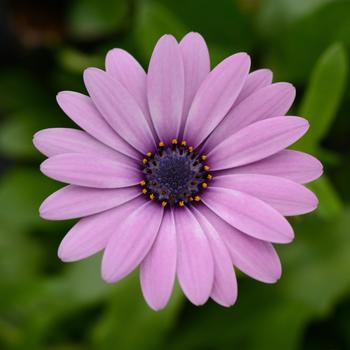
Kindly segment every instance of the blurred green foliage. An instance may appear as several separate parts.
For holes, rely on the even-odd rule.
[[[37,1],[12,1],[7,19],[12,32],[8,54],[2,56],[0,70],[0,171],[0,349],[51,350],[120,349],[232,349],[341,350],[350,349],[350,203],[349,122],[350,102],[348,64],[350,49],[350,2],[343,0],[222,0],[215,3],[209,0],[178,1],[164,0],[71,0],[58,2],[60,11],[53,12]],[[239,299],[234,307],[225,309],[211,302],[200,308],[189,305],[177,286],[169,306],[158,314],[150,310],[142,299],[137,272],[112,287],[100,281],[100,255],[68,266],[61,263],[56,256],[58,244],[73,222],[47,222],[38,217],[38,208],[42,199],[61,186],[39,174],[38,165],[43,158],[34,149],[31,142],[33,133],[42,128],[72,125],[56,105],[55,96],[58,91],[71,89],[84,92],[81,72],[88,66],[103,67],[105,54],[111,47],[123,47],[137,57],[145,68],[156,40],[165,33],[174,34],[179,40],[187,31],[199,31],[207,39],[213,65],[230,53],[241,50],[250,52],[254,67],[268,67],[274,71],[274,81],[288,80],[297,86],[297,100],[291,112],[309,119],[311,126],[308,135],[294,147],[320,157],[325,166],[325,176],[310,186],[320,198],[320,207],[315,213],[292,219],[296,234],[295,243],[278,247],[284,269],[282,279],[275,285],[265,285],[241,276],[239,280]],[[49,25],[36,15],[43,12],[48,19]]]

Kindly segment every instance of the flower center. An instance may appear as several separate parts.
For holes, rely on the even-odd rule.
[[[207,156],[196,153],[191,146],[187,146],[185,140],[178,144],[177,140],[172,140],[171,145],[167,146],[161,141],[155,153],[149,152],[142,162],[142,170],[144,178],[140,183],[143,188],[142,192],[152,200],[158,200],[164,207],[168,204],[172,206],[183,206],[187,203],[193,201],[200,201],[200,195],[204,189],[208,187],[207,181],[213,177],[208,173],[209,167],[203,163]]]

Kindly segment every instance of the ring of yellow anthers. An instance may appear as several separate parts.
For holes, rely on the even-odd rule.
[[[186,141],[179,142],[174,138],[168,146],[161,141],[155,152],[148,152],[142,161],[141,168],[143,175],[143,180],[139,183],[142,188],[142,193],[152,200],[158,201],[164,207],[168,205],[182,207],[191,202],[199,202],[203,191],[208,187],[208,182],[213,178],[209,171],[209,166],[205,163],[207,156],[201,155],[194,151],[192,146],[187,146]]]

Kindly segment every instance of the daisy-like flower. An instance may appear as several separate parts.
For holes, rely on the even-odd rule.
[[[34,144],[48,159],[41,164],[41,171],[49,177],[68,184],[45,200],[40,208],[40,216],[50,220],[81,218],[65,236],[58,250],[59,257],[67,262],[83,259],[103,250],[102,276],[105,281],[115,283],[140,266],[140,277],[143,294],[150,307],[159,311],[168,303],[176,277],[187,299],[197,305],[205,303],[209,297],[224,306],[234,305],[237,295],[236,268],[255,279],[267,283],[275,283],[281,277],[281,264],[272,243],[290,243],[293,239],[293,230],[284,216],[304,214],[317,208],[317,197],[302,185],[321,176],[322,166],[318,160],[308,154],[286,149],[308,130],[308,121],[296,116],[285,116],[295,98],[295,90],[290,83],[272,83],[272,73],[264,68],[250,73],[250,57],[245,53],[237,53],[227,58],[211,70],[207,45],[198,33],[189,33],[178,43],[170,34],[160,38],[153,52],[147,74],[136,60],[124,50],[114,49],[107,54],[105,71],[89,67],[83,74],[89,96],[74,92],[65,91],[58,94],[57,101],[61,108],[82,130],[63,128],[46,129],[35,134]]]

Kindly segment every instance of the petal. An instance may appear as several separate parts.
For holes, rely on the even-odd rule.
[[[156,239],[150,251],[142,262],[140,270],[140,277],[142,290],[144,297],[151,308],[155,310],[159,310],[164,308],[168,302],[172,292],[176,273],[177,250],[176,241],[176,232],[173,212],[170,210],[166,210],[164,215],[160,229]]]
[[[204,206],[200,208],[205,217],[209,220],[225,243],[230,253],[234,266],[236,266],[244,273],[257,280],[267,283],[274,283],[281,277],[281,264],[277,254],[271,243],[256,239],[241,232],[225,222],[209,209]]]
[[[215,228],[206,218],[202,213],[200,209],[198,210],[194,208],[192,210],[206,235],[210,244],[214,261],[214,281],[211,296],[216,302],[223,306],[228,307],[233,305],[237,298],[237,283],[230,255],[224,243]]]
[[[118,80],[114,79],[109,75],[103,71],[95,68],[90,68],[84,71],[84,81],[87,89],[94,103],[106,120],[121,137],[131,145],[143,154],[154,148],[154,139],[143,113],[136,101],[128,91]]]
[[[68,153],[51,157],[44,161],[41,165],[40,169],[46,176],[59,181],[75,185],[99,188],[114,188],[131,186],[139,183],[140,179],[140,175],[136,169],[129,166],[122,162],[84,153]]]
[[[91,135],[100,141],[116,150],[133,158],[138,160],[140,157],[139,153],[120,137],[107,123],[97,109],[89,97],[76,92],[64,91],[57,94],[57,101],[63,111],[79,126]]]
[[[290,83],[276,83],[260,89],[248,97],[239,104],[233,107],[225,118],[209,137],[206,143],[205,147],[210,150],[223,140],[229,137],[241,129],[257,121],[273,117],[282,116],[288,111],[294,100],[295,96],[295,89]]]
[[[260,89],[271,84],[272,82],[273,75],[271,70],[267,69],[260,69],[255,71],[254,71],[248,75],[244,85],[239,95],[236,100],[234,105],[237,105],[251,94]]]
[[[225,116],[235,101],[242,88],[248,74],[250,66],[250,59],[248,55],[244,53],[238,53],[227,58],[212,70],[201,85],[194,99],[189,112],[184,131],[184,139],[191,143],[195,147],[199,145],[221,121]]]
[[[274,209],[262,201],[250,195],[240,192],[224,188],[212,187],[207,189],[202,199],[205,204],[221,218],[239,230],[253,237],[263,240],[278,243],[288,243],[293,240],[294,236],[293,229],[285,218]]]
[[[172,139],[177,139],[180,130],[184,100],[184,68],[180,49],[174,37],[170,35],[165,35],[157,42],[150,61],[147,78],[147,86],[148,102],[151,115],[155,129],[159,137],[163,141],[168,142]]]
[[[144,199],[140,197],[120,206],[101,213],[96,214],[82,219],[67,233],[60,245],[58,252],[60,259],[67,262],[81,260],[94,254],[105,248],[109,239],[115,231],[116,226],[123,218],[127,217],[144,203]]]
[[[101,189],[81,187],[72,185],[69,185],[57,191],[48,197],[42,204],[39,209],[41,217],[50,220],[63,220],[77,218],[92,215],[120,205],[140,195],[140,190],[137,186],[115,189]]]
[[[116,160],[125,162],[130,165],[136,164],[134,161],[125,155],[114,150],[92,137],[87,133],[81,130],[65,128],[51,128],[39,131],[34,136],[33,142],[36,148],[42,153],[48,157],[66,153],[85,153],[101,155],[107,158],[116,159]]]
[[[320,177],[323,172],[323,166],[316,158],[306,153],[292,150],[282,150],[274,155],[256,162],[242,166],[221,171],[220,174],[263,174],[283,177],[302,184],[310,182]]]
[[[219,144],[207,154],[211,158],[210,163],[212,170],[220,170],[247,164],[267,157],[274,154],[291,145],[305,134],[309,126],[307,120],[299,117],[274,117],[254,123],[237,132]]]
[[[317,197],[308,189],[301,185],[290,180],[275,176],[254,174],[238,174],[236,175],[225,175],[215,177],[212,185],[216,187],[222,187],[231,189],[249,194],[260,199],[274,208],[284,216],[288,216],[304,214],[315,210],[318,204]]]
[[[204,39],[199,33],[190,32],[184,37],[179,44],[183,60],[185,77],[184,102],[184,106],[181,125],[182,126],[180,134],[182,134],[189,110],[195,95],[199,87],[210,71],[210,59],[208,49]]]
[[[161,225],[164,209],[160,206],[150,201],[149,200],[115,225],[115,232],[109,241],[105,250],[102,262],[102,276],[105,281],[110,283],[117,282],[136,268],[141,262],[147,254],[152,246]]]
[[[195,305],[203,305],[208,299],[212,290],[214,275],[214,264],[210,246],[207,238],[200,225],[188,208],[185,207],[175,211],[175,218],[178,249],[178,253],[177,272],[180,285],[188,299]]]
[[[114,49],[109,51],[106,57],[106,72],[116,79],[126,88],[136,101],[142,110],[145,117],[151,130],[153,129],[153,124],[149,112],[147,98],[147,79],[146,73],[142,67],[136,59],[126,51],[121,49]]]

